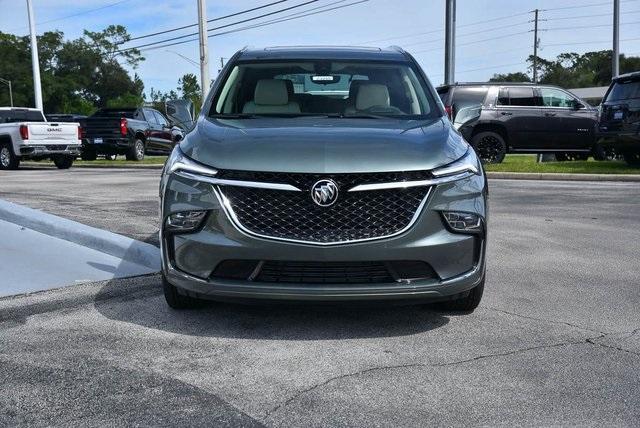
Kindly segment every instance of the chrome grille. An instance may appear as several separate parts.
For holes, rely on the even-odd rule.
[[[426,178],[425,173],[414,173],[364,174],[276,174],[260,176],[256,173],[249,175],[222,173],[219,178],[271,182],[291,184],[302,190],[301,192],[230,186],[219,186],[220,191],[228,201],[228,205],[236,222],[248,232],[262,236],[286,240],[325,244],[339,243],[375,239],[394,235],[403,231],[410,226],[418,210],[429,191],[429,187],[416,187],[404,189],[395,189],[348,192],[348,189],[360,184],[380,183],[413,179]],[[336,203],[328,207],[317,206],[311,199],[310,188],[318,178],[332,179],[338,184],[340,192]]]

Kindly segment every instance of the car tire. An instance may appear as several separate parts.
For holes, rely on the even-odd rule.
[[[625,161],[629,166],[636,167],[640,167],[640,152],[625,152],[623,156]]]
[[[485,280],[484,277],[479,284],[469,291],[465,297],[445,302],[439,303],[438,307],[443,310],[453,312],[473,312],[479,305],[483,295]]]
[[[11,145],[8,143],[0,143],[0,170],[13,170],[18,169],[20,160],[13,152]]]
[[[182,295],[178,292],[177,288],[168,281],[163,274],[162,276],[163,290],[166,301],[169,307],[176,310],[180,310],[193,309],[202,306],[202,301],[186,296]]]
[[[81,159],[85,161],[95,161],[97,158],[97,154],[95,150],[91,149],[83,149],[81,155]]]
[[[52,159],[54,163],[58,169],[69,169],[72,165],[74,161],[74,158],[70,156],[58,156]]]
[[[504,138],[498,133],[490,131],[484,131],[486,132],[481,132],[475,135],[472,140],[472,144],[478,155],[483,163],[499,163],[503,162],[507,149]]]
[[[133,144],[129,151],[126,155],[126,160],[136,161],[140,161],[144,160],[145,150],[145,146],[143,141],[139,139],[136,139]]]

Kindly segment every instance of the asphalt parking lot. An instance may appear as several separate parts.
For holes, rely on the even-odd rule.
[[[197,310],[176,313],[165,305],[157,275],[76,286],[27,296],[0,299],[0,425],[153,425],[382,426],[521,425],[640,426],[640,186],[636,183],[494,180],[489,183],[491,208],[487,287],[481,307],[472,314],[456,315],[440,312],[431,307],[267,306],[212,304]],[[156,242],[158,170],[99,170],[74,168],[68,171],[25,169],[0,175],[0,198],[150,242]]]

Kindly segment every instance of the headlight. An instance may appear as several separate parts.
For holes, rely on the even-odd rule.
[[[480,166],[479,161],[473,149],[469,149],[465,155],[456,161],[448,165],[432,170],[433,176],[437,178],[448,176],[464,174],[473,175],[480,175]]]
[[[474,233],[482,231],[482,218],[478,214],[465,212],[441,212],[446,221],[452,231],[467,233]]]
[[[183,172],[207,176],[215,176],[218,171],[214,169],[189,159],[181,150],[178,145],[176,146],[167,161],[165,165],[163,173],[166,174],[170,174],[178,172]]]

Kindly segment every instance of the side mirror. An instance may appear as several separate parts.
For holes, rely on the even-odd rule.
[[[580,102],[576,100],[574,100],[573,103],[573,108],[577,110],[585,108],[585,106]]]

